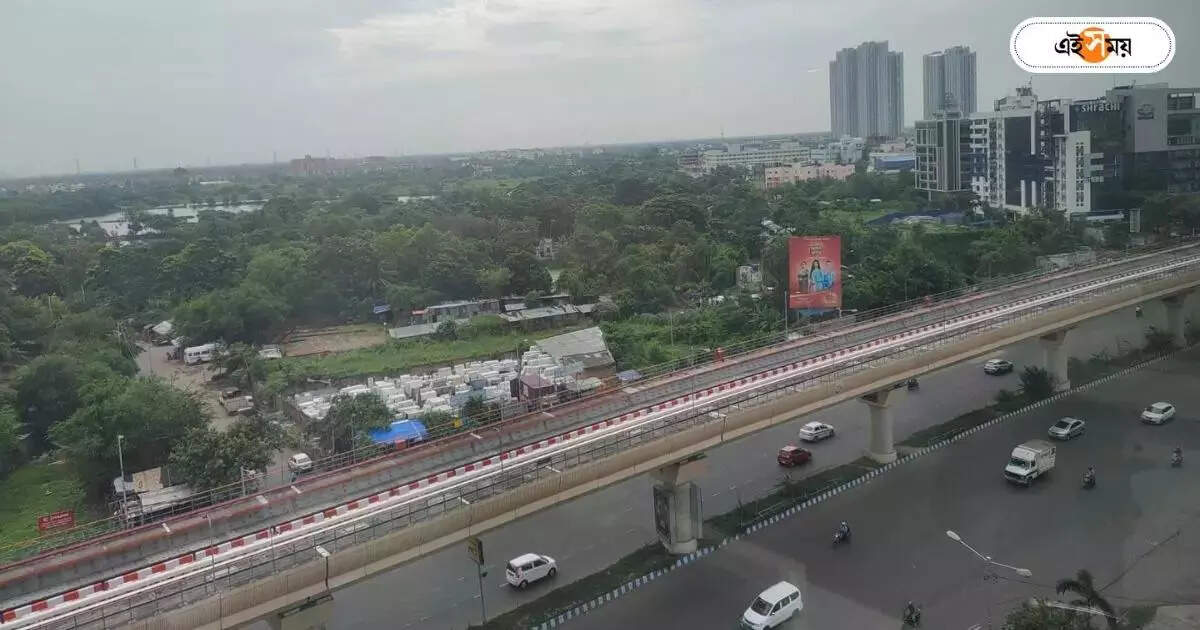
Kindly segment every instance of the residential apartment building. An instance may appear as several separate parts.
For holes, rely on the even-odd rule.
[[[856,48],[847,48],[837,52],[829,67],[830,83],[831,127],[834,136],[885,137],[898,137],[903,126],[903,53],[888,50],[888,42],[863,42]]]
[[[828,179],[845,180],[855,173],[855,164],[835,164],[831,163],[821,164],[810,163],[808,164],[794,164],[786,166],[768,167],[764,170],[765,188],[770,189],[789,184],[817,179]]]
[[[965,46],[957,46],[923,56],[923,85],[924,119],[929,120],[933,118],[935,113],[942,110],[953,110],[966,114],[974,113],[977,109],[976,96],[976,60],[975,53]]]

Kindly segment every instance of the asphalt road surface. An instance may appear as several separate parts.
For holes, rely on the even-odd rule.
[[[626,554],[654,540],[650,480],[643,475],[483,534],[489,574],[482,585],[490,617],[537,598],[555,586],[602,569]],[[332,630],[373,627],[459,629],[480,621],[478,585],[473,564],[464,548],[454,546],[336,592]],[[794,441],[800,424],[812,419],[834,424],[839,434],[833,439],[813,445],[814,463],[792,475],[805,475],[858,458],[866,446],[868,414],[864,406],[855,400],[762,432],[708,453],[708,473],[699,483],[704,492],[704,511],[716,515],[770,491],[784,473],[774,461],[779,446]],[[1015,375],[992,377],[983,374],[978,361],[921,377],[921,389],[892,396],[897,439],[987,404],[1001,387],[1013,389],[1019,384]],[[1089,322],[1072,331],[1067,340],[1073,356],[1086,358],[1104,349],[1110,353],[1142,345],[1145,327],[1166,320],[1161,305],[1150,302],[1139,319],[1129,310]],[[554,556],[560,565],[557,579],[518,592],[503,582],[503,565],[509,558],[531,551]],[[1018,366],[1041,364],[1042,354],[1037,342],[1025,342],[995,355],[1010,359]],[[753,579],[737,592],[737,615],[749,601],[743,591],[761,589],[767,577],[749,576]],[[1003,459],[979,464],[991,481],[998,479]],[[769,553],[776,563],[790,563],[796,572],[805,569],[787,554]],[[726,551],[704,562],[720,567],[729,554],[753,552]],[[814,538],[825,543],[833,528],[822,523]],[[904,600],[897,606],[879,606],[876,615],[897,613]],[[857,525],[854,554],[871,543],[860,543]],[[736,614],[723,611],[713,619],[728,617],[736,623]],[[886,512],[888,519],[908,517],[902,512]],[[962,580],[968,564],[964,561],[955,579]],[[1026,516],[1040,522],[1045,516],[1033,511]],[[1011,450],[1010,439],[1004,438],[999,448]],[[631,616],[628,627],[644,627]],[[725,593],[726,587],[717,583],[709,587]],[[957,552],[942,546],[938,553]],[[700,590],[692,595],[705,602]],[[1106,466],[1100,465],[1102,485]],[[1029,437],[1044,435],[1043,429]]]
[[[1082,567],[1091,570],[1106,596],[1119,608],[1147,600],[1195,603],[1200,597],[1200,571],[1193,562],[1200,547],[1200,482],[1200,413],[1200,353],[1192,352],[1015,418],[916,460],[753,535],[568,624],[570,628],[732,628],[758,591],[783,578],[801,586],[805,610],[782,629],[899,628],[901,607],[911,598],[924,606],[924,627],[960,629],[1001,621],[1005,613],[1027,597],[1053,597],[1052,584]],[[1086,434],[1059,446],[1056,469],[1029,488],[1013,487],[1000,477],[1013,445],[1043,436],[1050,423],[1066,414],[1087,420]],[[956,530],[965,541],[1000,562],[1032,570],[1028,581],[1001,567],[992,579],[984,563],[946,536],[945,530]],[[1141,408],[1157,399],[1173,401],[1182,414],[1165,426],[1145,426],[1137,420]],[[854,534],[851,544],[834,549],[831,534],[841,519],[850,521]],[[1098,486],[1093,490],[1081,490],[1080,477],[1090,463],[1098,468]],[[1185,467],[1170,468],[1169,453],[1177,443],[1185,448]]]

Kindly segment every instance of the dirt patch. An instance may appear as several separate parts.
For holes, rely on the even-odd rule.
[[[153,346],[143,343],[138,343],[142,350],[136,361],[141,375],[160,377],[178,388],[196,393],[210,415],[212,428],[224,431],[233,421],[220,404],[217,386],[210,382],[213,374],[206,364],[196,365],[187,365],[180,361],[166,359],[167,348],[163,346]]]
[[[384,343],[387,339],[387,331],[382,325],[358,324],[314,329],[299,329],[289,334],[282,345],[285,356],[294,357],[334,353],[375,346]]]

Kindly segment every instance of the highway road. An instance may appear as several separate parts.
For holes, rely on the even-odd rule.
[[[522,593],[503,585],[502,566],[510,558],[530,550],[545,553],[560,561],[559,583],[603,569],[620,557],[654,540],[649,477],[641,476],[486,533],[483,537],[490,567],[484,593],[490,615],[509,610],[553,588],[553,584],[538,585]],[[455,546],[337,592],[333,628],[391,627],[458,628],[479,620],[478,591],[473,565],[463,549]],[[792,474],[807,474],[858,458],[866,444],[867,412],[862,403],[849,402],[751,436],[709,454],[709,474],[701,480],[706,514],[721,513],[735,506],[738,499],[749,500],[770,491],[784,473],[773,460],[779,446],[793,440],[801,422],[816,419],[831,423],[840,431],[835,439],[811,446],[816,456],[813,467]],[[987,403],[1001,387],[1016,388],[1016,376],[988,377],[976,362],[958,366],[922,377],[920,390],[893,397],[897,439]],[[1073,331],[1067,339],[1073,356],[1085,358],[1103,349],[1114,354],[1119,347],[1140,346],[1145,326],[1165,321],[1161,304],[1146,304],[1142,319],[1129,310],[1089,322]],[[1041,350],[1035,341],[1012,346],[1002,354],[1020,366],[1041,363]],[[1193,297],[1191,313],[1200,301]]]
[[[1082,568],[1089,569],[1115,605],[1126,606],[1148,600],[1182,602],[1200,601],[1200,572],[1193,562],[1200,543],[1195,527],[1200,519],[1200,484],[1196,482],[1200,460],[1200,389],[1195,387],[1200,370],[1200,352],[1192,352],[1020,416],[890,471],[871,482],[752,535],[569,624],[575,630],[629,627],[731,628],[758,591],[782,578],[800,585],[806,610],[782,628],[899,628],[899,613],[907,599],[923,603],[925,628],[966,628],[1002,619],[1006,612],[1030,596],[1053,597],[1052,584]],[[1054,420],[1065,415],[1087,419],[1086,434],[1059,447],[1057,468],[1028,490],[1004,483],[1000,473],[1014,444],[1041,436]],[[944,535],[950,529],[994,560],[1032,570],[1029,581],[998,568],[999,580],[989,580],[982,562]],[[1142,425],[1136,418],[1146,403],[1162,399],[1177,403],[1182,415],[1162,427]],[[842,518],[851,522],[855,536],[850,546],[831,548],[831,533]],[[1080,475],[1093,462],[1099,471],[1096,490],[1081,490]],[[1171,448],[1179,443],[1185,450],[1185,467],[1175,470],[1167,464]]]
[[[49,596],[63,579],[78,583],[93,578],[79,575],[78,565],[103,572],[95,577],[135,571],[148,563],[171,561],[178,553],[178,547],[169,546],[174,538],[194,549],[219,542],[206,540],[207,536],[229,537],[228,526],[234,526],[239,534],[254,533],[267,521],[279,521],[279,510],[304,513],[326,505],[339,494],[374,491],[395,483],[400,475],[408,479],[427,467],[449,466],[448,460],[461,456],[478,457],[479,448],[492,449],[487,433],[479,443],[472,440],[432,457],[403,458],[381,465],[371,465],[349,476],[335,474],[336,479],[310,478],[294,497],[290,488],[281,488],[271,494],[271,509],[260,511],[257,503],[220,507],[208,513],[212,518],[202,520],[198,514],[171,520],[170,529],[153,529],[123,534],[119,540],[57,552],[44,563],[38,558],[0,573],[0,583],[6,590],[2,596],[28,598],[38,594]],[[818,341],[804,350],[794,347],[779,350],[771,357],[758,357],[721,367],[722,378],[791,360],[803,354],[813,354],[867,340],[896,327],[910,327],[916,322],[943,318],[939,311],[958,302],[951,300],[930,311],[922,310],[902,315],[903,324],[870,324],[870,329],[856,332],[848,330],[824,341]],[[966,299],[974,310],[986,304],[1010,304],[1014,295],[1044,291],[1049,287],[1063,287],[1087,279],[1112,278],[1112,270],[1090,269],[1044,282],[1037,281],[1016,285],[1003,295],[980,294]],[[609,417],[628,404],[613,400],[587,411],[535,418],[533,425],[519,429],[509,439],[534,440],[530,433],[552,431],[564,423],[573,426],[588,416]],[[657,387],[652,399],[671,389],[700,387],[718,375],[702,374]],[[1194,256],[1193,252],[1178,252],[1173,254],[1156,254],[1143,259],[1140,264],[1160,267],[1169,260],[1185,265]],[[642,398],[650,394],[649,390],[632,393],[628,398]],[[39,581],[29,580],[30,574],[39,574]],[[130,549],[140,550],[140,554],[129,554]],[[102,555],[106,559],[98,562],[95,555]],[[33,608],[42,604],[33,600]]]

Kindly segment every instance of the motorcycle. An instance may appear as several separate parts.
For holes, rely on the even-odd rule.
[[[1177,452],[1172,454],[1171,461],[1171,467],[1181,467],[1183,459],[1180,453]]]
[[[906,611],[904,615],[903,622],[906,627],[919,627],[921,622],[921,608],[918,606],[911,611]]]
[[[1082,487],[1085,489],[1093,489],[1096,483],[1096,479],[1094,475],[1086,474],[1083,476]]]
[[[907,390],[915,390],[919,388],[919,384],[917,379],[914,378],[907,381]]]
[[[842,543],[849,543],[851,535],[849,530],[844,530],[838,529],[835,533],[833,537],[833,546],[836,546]]]

